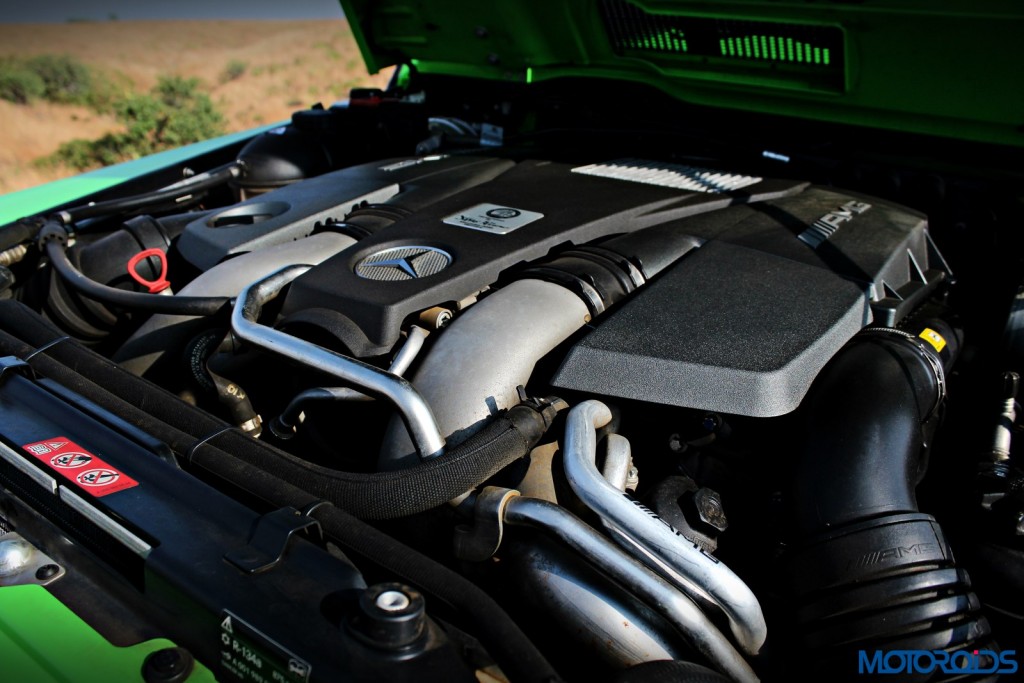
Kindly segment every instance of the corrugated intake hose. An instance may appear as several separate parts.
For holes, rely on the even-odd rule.
[[[218,427],[207,435],[228,427],[170,394],[67,339],[54,344],[29,359],[35,370],[168,444],[184,460],[235,487],[244,490],[273,507],[306,508],[322,499],[319,495],[310,493],[274,474],[254,467],[245,456],[252,450],[276,450],[232,430],[203,442],[195,435],[213,425]],[[510,617],[489,595],[467,579],[335,506],[322,504],[310,514],[319,520],[327,537],[353,556],[364,558],[459,613],[469,631],[478,638],[513,682],[554,683],[560,680],[556,672]],[[25,343],[6,332],[0,332],[0,354],[28,358],[38,347],[62,338],[25,306],[11,302],[0,302],[0,324],[6,329],[18,329],[27,338],[50,338],[41,342]],[[165,421],[165,415],[178,416],[176,422]]]
[[[120,367],[67,339],[33,358],[30,363],[45,375],[59,380],[51,358],[191,437],[185,442],[167,442],[178,453],[188,453],[201,438],[232,453],[254,467],[265,470],[364,519],[387,519],[411,515],[436,507],[482,483],[509,464],[525,456],[541,438],[551,418],[542,411],[526,405],[515,406],[501,414],[470,439],[436,459],[399,471],[366,474],[342,472],[310,463],[236,431],[224,431],[229,425],[197,408],[183,403],[154,385],[141,381]],[[0,301],[0,328],[17,337],[0,339],[0,354],[24,355],[63,336],[21,303]],[[193,459],[202,458],[203,449],[197,449]],[[17,340],[23,341],[31,348],[25,349]]]
[[[927,443],[945,399],[945,369],[952,361],[959,345],[956,331],[937,320],[909,331],[872,327],[855,336],[821,372],[804,401],[807,427],[795,484],[797,523],[803,540],[789,558],[787,573],[799,602],[796,613],[802,644],[800,661],[792,664],[813,677],[855,679],[866,669],[898,664],[901,651],[939,651],[939,657],[993,649],[987,623],[966,573],[957,567],[937,521],[918,511],[914,490],[924,474]],[[942,669],[930,680],[945,680]]]

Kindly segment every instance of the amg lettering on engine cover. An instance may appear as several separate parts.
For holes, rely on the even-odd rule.
[[[828,239],[846,222],[850,220],[856,215],[862,214],[871,208],[871,204],[851,200],[843,204],[839,208],[824,215],[818,219],[807,229],[798,235],[798,239],[815,249]]]

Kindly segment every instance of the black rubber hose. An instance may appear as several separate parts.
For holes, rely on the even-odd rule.
[[[479,485],[505,467],[528,454],[540,439],[546,427],[543,415],[529,406],[513,406],[468,440],[438,458],[406,469],[368,474],[341,472],[310,463],[285,453],[268,449],[249,449],[243,457],[251,466],[267,471],[364,519],[387,519],[407,516],[439,506]],[[230,433],[217,441],[224,444],[236,437]]]
[[[69,224],[85,219],[101,217],[142,208],[170,201],[175,201],[220,186],[241,175],[241,166],[236,162],[231,162],[220,167],[193,177],[173,186],[151,192],[73,207],[59,211],[55,214],[56,218],[65,224]]]
[[[942,362],[946,359],[922,340],[909,333],[870,329],[855,337],[819,374],[805,400],[808,429],[795,481],[798,526],[805,535],[882,515],[918,511],[914,489],[924,474],[925,464],[923,460],[924,426],[933,416],[944,394]],[[948,333],[947,347],[955,343],[955,336]]]
[[[506,612],[486,593],[467,579],[337,507],[321,505],[310,514],[319,520],[327,537],[338,544],[346,553],[364,558],[442,602],[461,615],[511,680],[550,683],[560,680],[552,667]],[[275,507],[305,508],[317,502],[319,498],[267,472],[254,468],[236,454],[213,445],[211,440],[196,448],[197,440],[191,435],[166,423],[149,413],[153,407],[170,405],[180,409],[193,409],[144,379],[129,375],[141,390],[127,398],[122,392],[113,393],[84,375],[47,356],[72,342],[62,342],[31,358],[31,363],[44,376],[70,389],[171,446],[184,461],[191,451],[191,464]],[[0,353],[27,358],[36,349],[4,332],[0,332]],[[0,320],[9,321],[6,308]],[[251,447],[259,444],[249,439],[245,440]],[[87,351],[98,360],[106,360]]]
[[[170,296],[130,291],[108,286],[91,279],[79,271],[68,258],[66,252],[66,243],[58,237],[51,237],[57,230],[65,233],[63,228],[50,222],[39,235],[45,244],[45,252],[51,263],[54,270],[64,282],[83,296],[112,306],[155,313],[195,316],[208,316],[216,314],[230,304],[230,297],[202,297]]]
[[[918,512],[915,491],[926,469],[926,452],[945,400],[945,369],[955,359],[959,333],[940,321],[930,321],[907,331],[878,328],[862,331],[822,369],[804,400],[806,424],[795,481],[796,517],[801,537],[788,553],[785,575],[796,598],[794,606],[800,657],[790,665],[812,678],[855,679],[858,657],[898,651],[991,649],[990,628],[965,572],[958,568],[936,519]]]
[[[343,472],[312,464],[236,431],[225,431],[211,441],[254,466],[265,470],[364,519],[387,519],[411,515],[436,507],[482,483],[509,464],[527,455],[543,434],[550,418],[547,412],[521,405],[506,411],[473,437],[436,459],[402,470],[366,474]],[[197,408],[179,401],[154,385],[143,382],[123,368],[68,339],[30,360],[43,374],[53,374],[49,356],[131,403],[136,404],[158,419],[190,435],[193,442],[224,430],[229,425]],[[62,337],[61,333],[19,302],[0,301],[0,328],[32,347],[40,347]],[[189,450],[190,444],[168,443],[177,450]],[[6,349],[9,343],[0,343],[0,350],[7,354],[16,353]]]
[[[25,218],[5,226],[0,232],[0,252],[5,251],[20,244],[34,240],[43,224],[43,220],[36,218]]]

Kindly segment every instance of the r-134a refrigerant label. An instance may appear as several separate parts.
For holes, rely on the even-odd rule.
[[[283,647],[226,609],[221,615],[219,648],[222,668],[237,680],[246,683],[309,683],[312,668],[309,663]]]

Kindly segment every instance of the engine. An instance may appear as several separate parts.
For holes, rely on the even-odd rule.
[[[992,628],[1017,613],[1013,590],[975,593],[971,572],[991,580],[1020,566],[1017,475],[1011,460],[1017,375],[995,392],[980,380],[978,347],[971,347],[954,276],[924,213],[879,196],[708,160],[495,154],[480,149],[375,158],[297,180],[245,185],[280,131],[258,139],[234,163],[172,185],[131,206],[116,198],[34,221],[35,242],[8,268],[10,301],[0,302],[4,372],[1,386],[3,519],[55,561],[69,585],[111,587],[126,639],[157,626],[224,680],[657,680],[784,680],[798,672],[853,678],[920,650],[977,676],[1013,665],[1014,628]],[[964,515],[1007,531],[965,542]],[[964,472],[964,448],[976,490],[948,503]],[[92,481],[65,466],[75,458],[94,459]],[[120,579],[96,578],[96,561],[112,566]]]

